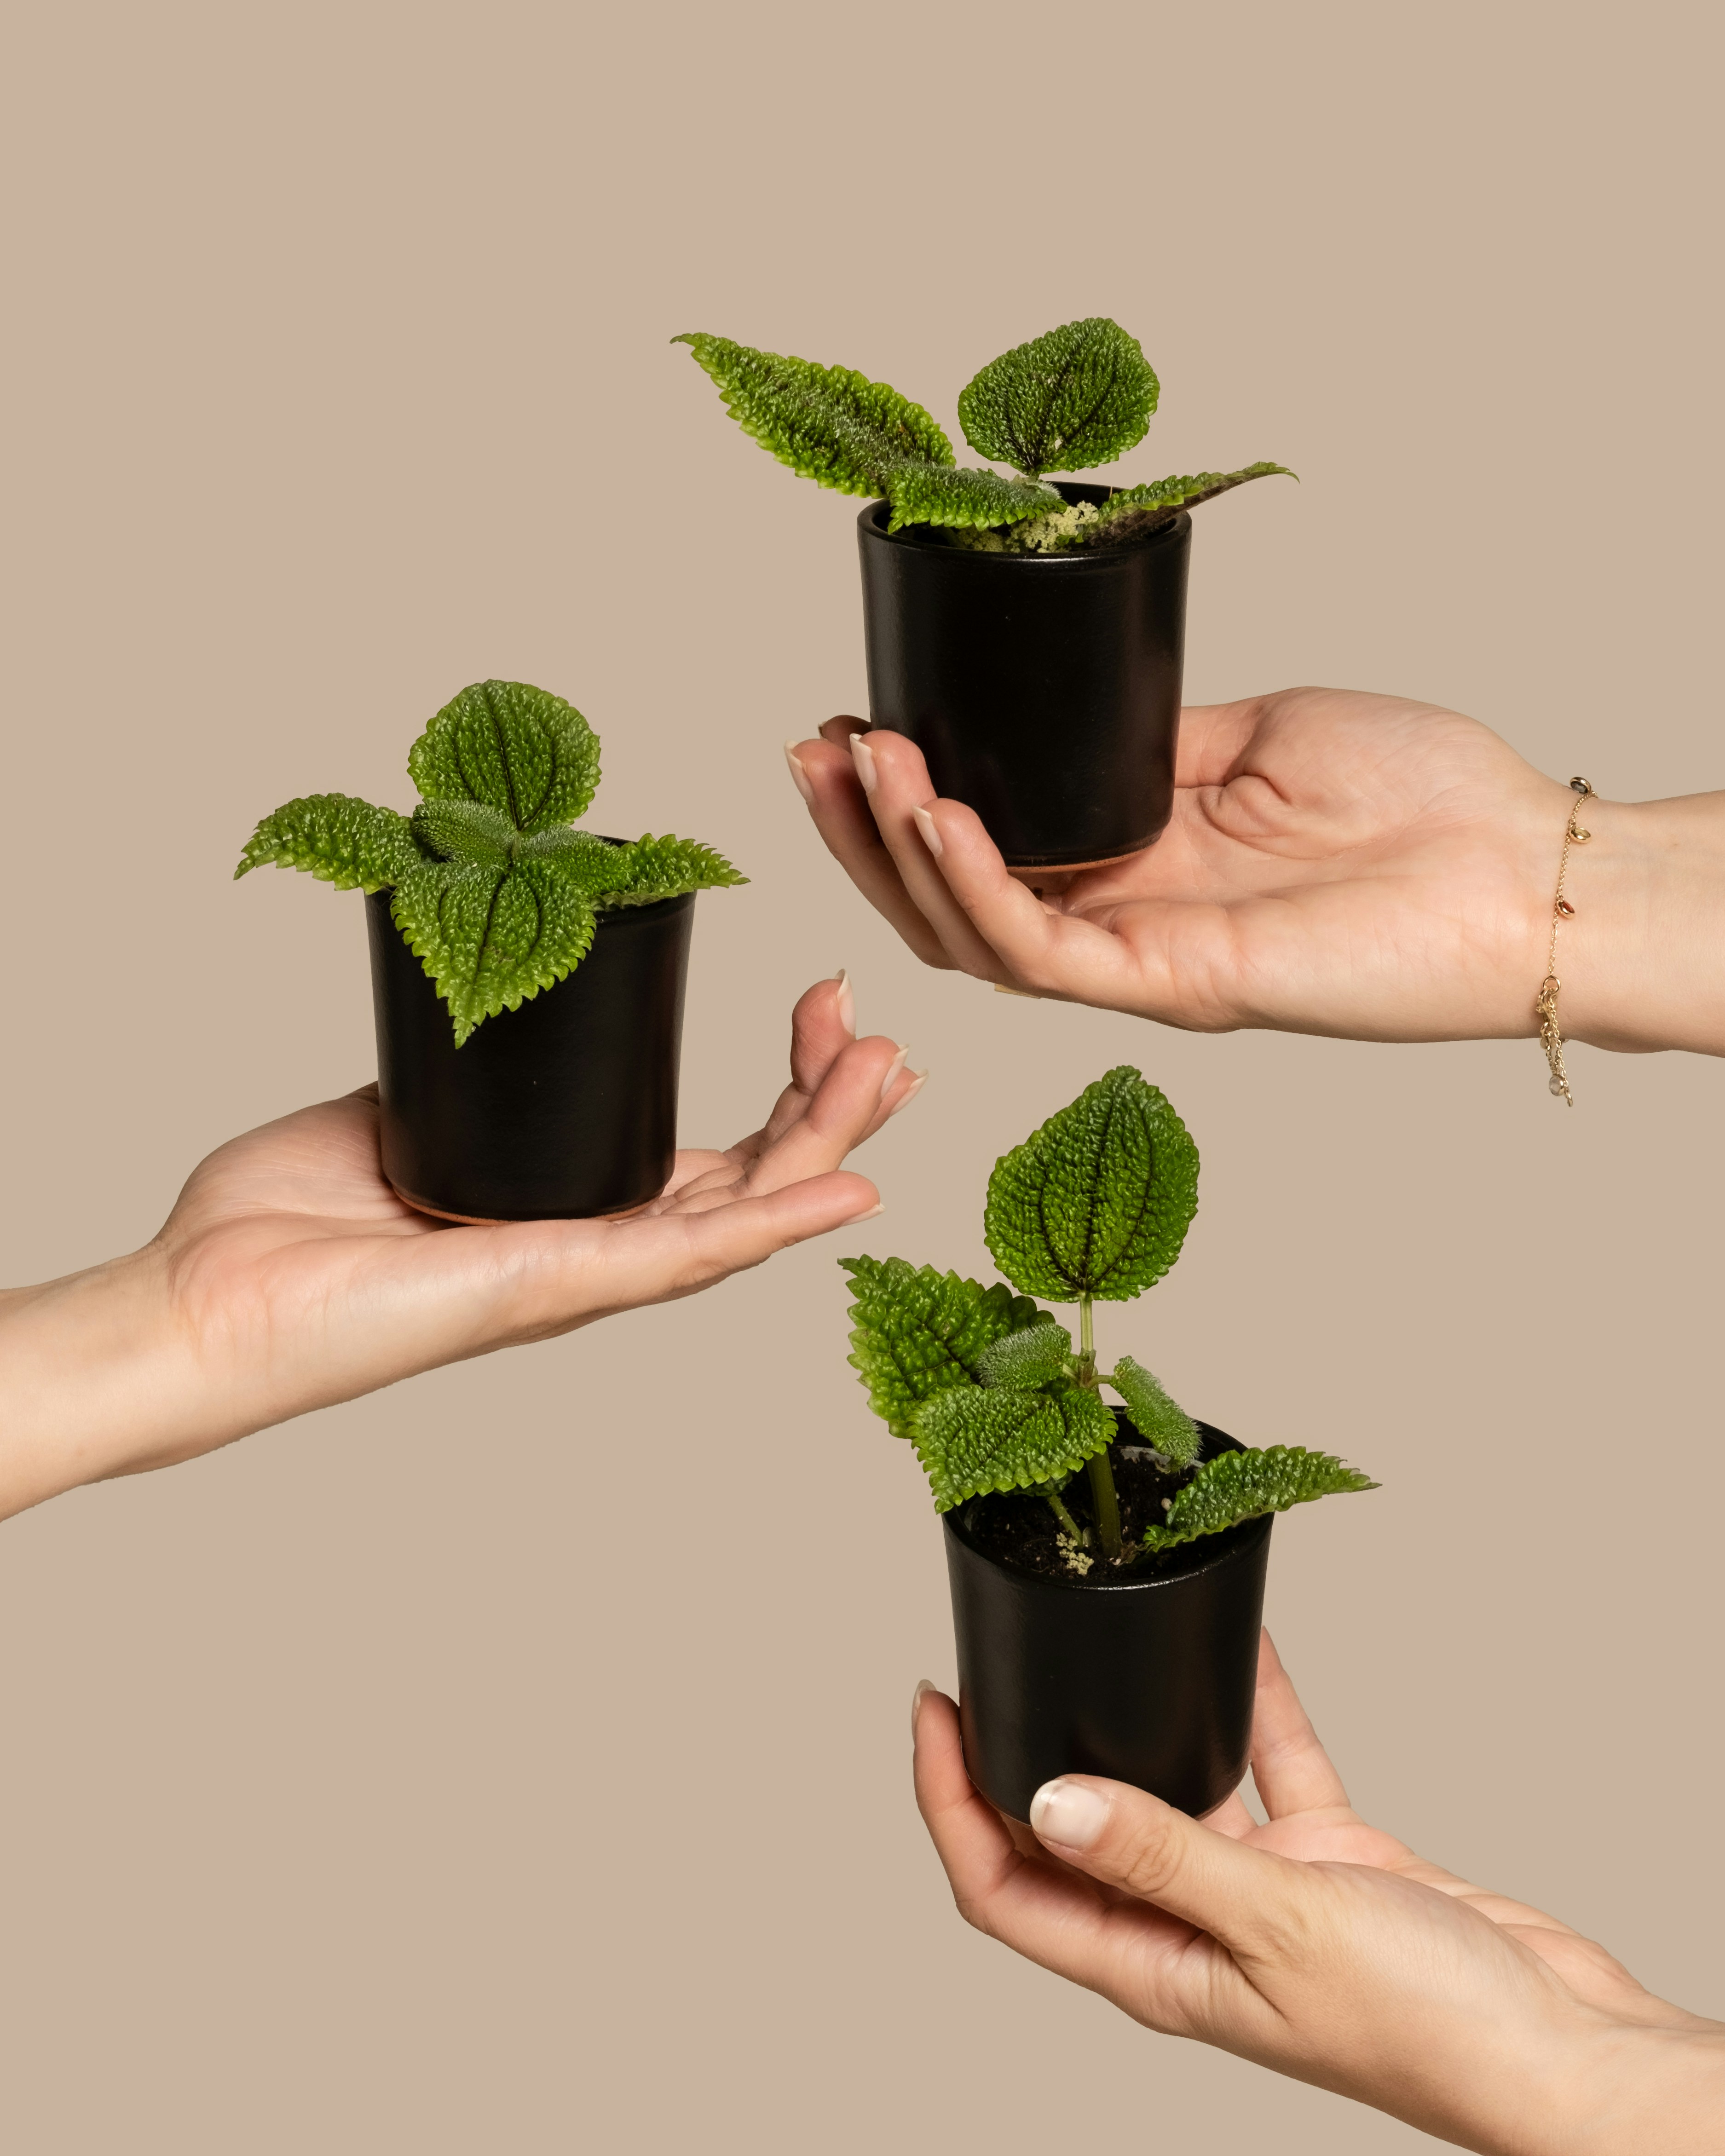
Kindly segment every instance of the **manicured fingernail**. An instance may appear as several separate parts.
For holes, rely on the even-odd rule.
[[[993,987],[996,993],[1025,998],[1029,999],[1040,999],[1034,992],[1026,991],[1004,983],[996,983]]]
[[[841,1024],[853,1040],[855,1036],[855,1019],[854,998],[847,969],[841,968],[834,978],[837,984],[836,1007]]]
[[[872,1208],[866,1211],[853,1217],[847,1225],[856,1224],[870,1220],[881,1214],[886,1209],[882,1202],[877,1202]]]
[[[1031,1801],[1029,1823],[1040,1840],[1076,1850],[1088,1849],[1101,1837],[1107,1821],[1110,1809],[1106,1799],[1090,1789],[1058,1779],[1040,1787]]]
[[[903,1069],[909,1052],[908,1044],[899,1047],[881,1081],[880,1099],[883,1101]]]
[[[850,745],[856,769],[865,793],[872,795],[877,783],[877,773],[872,750],[865,737],[859,734],[851,736]]]
[[[912,813],[924,842],[931,854],[937,859],[942,855],[943,846],[931,812],[927,807],[916,806]]]
[[[805,803],[812,806],[814,799],[813,789],[805,771],[795,752],[798,745],[795,742],[788,740],[784,745],[784,752],[793,782]]]
[[[924,1085],[929,1074],[926,1071],[910,1074],[914,1082],[908,1087],[902,1096],[888,1111],[888,1119],[898,1113],[915,1098]]]
[[[911,1713],[911,1725],[913,1742],[916,1735],[919,1717],[924,1698],[937,1689],[931,1680],[920,1679],[914,1688]]]

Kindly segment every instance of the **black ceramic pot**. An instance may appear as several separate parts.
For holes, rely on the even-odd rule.
[[[393,921],[388,891],[367,897],[377,1048],[382,1165],[391,1183],[408,1204],[444,1218],[469,1222],[612,1215],[634,1210],[657,1195],[669,1178],[675,1157],[681,1030],[695,894],[601,915],[588,954],[566,979],[520,1006],[486,1019],[458,1050],[448,1009]]]
[[[937,793],[973,807],[1014,870],[1068,871],[1126,857],[1150,845],[1170,819],[1181,692],[1190,518],[1183,513],[1147,538],[1123,546],[1051,556],[990,554],[954,547],[924,527],[887,534],[888,505],[875,502],[859,518],[871,725],[904,734],[922,747]],[[1111,489],[1063,483],[1067,500],[1101,502]]]
[[[971,1780],[1000,1812],[1024,1822],[1036,1789],[1065,1771],[1093,1774],[1136,1784],[1194,1816],[1209,1810],[1238,1786],[1248,1766],[1261,1614],[1273,1517],[1268,1515],[1181,1548],[1179,1570],[1101,1586],[1055,1580],[1006,1566],[977,1547],[960,1507],[943,1517],[957,1644],[963,1752]],[[1225,1435],[1200,1423],[1207,1455],[1236,1446]]]

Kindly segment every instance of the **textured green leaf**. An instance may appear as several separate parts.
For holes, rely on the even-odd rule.
[[[589,897],[607,887],[619,875],[619,860],[629,851],[628,845],[567,824],[560,824],[516,841],[516,858],[553,860],[562,872],[572,878]]]
[[[905,464],[886,474],[881,490],[892,506],[890,532],[913,524],[962,527],[993,527],[1060,509],[1061,499],[1053,489],[970,468],[953,469],[925,464]]]
[[[511,1009],[566,978],[586,954],[594,933],[594,908],[571,877],[544,859],[523,859],[507,869],[465,861],[423,862],[397,884],[393,909],[396,923],[449,1008],[458,1047],[486,1017]]]
[[[1329,1495],[1368,1490],[1379,1486],[1334,1457],[1298,1447],[1224,1452],[1204,1463],[1173,1501],[1163,1525],[1146,1529],[1143,1543],[1149,1549],[1165,1549],[1228,1528],[1244,1521]]]
[[[234,874],[236,879],[267,863],[304,870],[340,888],[372,891],[390,886],[418,864],[422,857],[408,819],[397,812],[339,793],[295,798],[261,820],[244,849]]]
[[[1274,475],[1298,476],[1284,466],[1261,461],[1231,473],[1207,473],[1170,478],[1117,492],[1100,508],[1097,518],[1073,536],[1068,545],[1115,544],[1141,536],[1169,521],[1180,512],[1259,477]]]
[[[997,1163],[988,1185],[984,1226],[988,1247],[1001,1270],[1023,1293],[1068,1302],[1086,1293],[1106,1300],[1130,1300],[1158,1281],[1176,1260],[1196,1208],[1199,1157],[1192,1139],[1167,1098],[1132,1067],[1114,1068]]]
[[[507,865],[517,834],[506,815],[483,802],[467,800],[422,801],[412,819],[413,832],[423,845],[441,859],[469,861],[495,866]]]
[[[537,832],[578,819],[589,804],[599,778],[599,742],[583,716],[565,700],[526,684],[489,680],[467,687],[432,719],[409,754],[408,772],[425,800],[468,800],[485,803],[505,816],[517,833]]]
[[[1146,1442],[1173,1466],[1184,1467],[1195,1460],[1201,1448],[1201,1435],[1193,1419],[1173,1401],[1153,1374],[1128,1355],[1120,1358],[1106,1381],[1122,1395],[1132,1425]]]
[[[1114,1419],[1094,1391],[1072,1385],[1056,1395],[972,1387],[943,1389],[922,1403],[912,1415],[912,1438],[918,1457],[929,1477],[937,1511],[945,1512],[970,1496],[984,1492],[1033,1489],[1069,1475],[1093,1455],[1104,1450],[1115,1435]]]
[[[994,1341],[1048,1320],[1034,1304],[999,1282],[989,1286],[929,1267],[916,1269],[901,1259],[879,1260],[865,1256],[839,1261],[851,1277],[851,1362],[868,1390],[871,1407],[899,1437],[911,1437],[911,1416],[918,1404],[947,1388],[979,1384],[981,1355]]]
[[[1057,1379],[1070,1377],[1073,1353],[1070,1332],[1050,1319],[991,1342],[978,1358],[978,1374],[983,1386],[1024,1389],[1036,1388]]]
[[[739,886],[748,880],[717,852],[699,842],[649,834],[632,844],[608,850],[608,860],[593,858],[583,864],[583,872],[603,880],[595,884],[594,903],[606,909],[646,905],[702,889]]]
[[[1158,403],[1158,383],[1136,339],[1111,321],[1098,316],[1070,323],[1013,349],[986,366],[961,393],[959,421],[969,445],[980,454],[1032,475],[1052,470],[1083,470],[1111,461],[1142,439]]]
[[[851,371],[761,351],[707,333],[685,333],[672,341],[688,344],[742,428],[793,471],[842,492],[870,496],[885,493],[888,473],[906,461],[950,466],[955,460],[950,441],[929,413],[890,388]]]

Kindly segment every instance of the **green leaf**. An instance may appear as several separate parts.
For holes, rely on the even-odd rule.
[[[1261,461],[1231,473],[1207,473],[1170,478],[1114,493],[1100,509],[1098,516],[1069,542],[1079,546],[1118,543],[1141,536],[1169,521],[1180,512],[1256,478],[1270,475],[1298,476],[1284,466]]]
[[[912,1438],[918,1457],[929,1477],[937,1511],[944,1512],[976,1494],[1035,1487],[1065,1476],[1111,1442],[1116,1428],[1112,1416],[1093,1391],[1072,1385],[1056,1395],[971,1387],[942,1390],[919,1405],[912,1417]]]
[[[738,886],[749,881],[720,854],[699,842],[648,834],[629,846],[608,850],[606,859],[590,858],[583,864],[583,874],[594,876],[594,904],[609,909],[642,906],[703,889]]]
[[[422,860],[408,819],[395,811],[333,793],[295,798],[261,820],[244,849],[234,873],[236,880],[265,863],[304,870],[340,888],[370,891],[391,886]]]
[[[466,800],[422,801],[412,819],[413,832],[423,845],[440,859],[462,860],[504,867],[508,864],[517,833],[504,814],[482,802]]]
[[[586,954],[594,933],[594,908],[578,886],[551,860],[526,858],[506,869],[468,861],[423,862],[398,883],[392,911],[398,926],[449,1008],[459,1048],[485,1019],[520,1004],[566,978]]]
[[[1244,1521],[1329,1495],[1368,1490],[1378,1486],[1368,1477],[1343,1466],[1337,1458],[1298,1447],[1278,1447],[1225,1452],[1204,1463],[1173,1499],[1163,1525],[1146,1529],[1143,1539],[1146,1548],[1163,1549],[1224,1530]]]
[[[761,351],[707,333],[685,333],[671,341],[688,344],[742,428],[793,471],[844,493],[874,496],[886,492],[888,473],[908,461],[949,466],[955,461],[951,443],[929,413],[890,388],[850,371]]]
[[[978,454],[1028,475],[1088,469],[1111,461],[1141,440],[1156,408],[1159,385],[1137,341],[1112,321],[1099,317],[1072,322],[1013,349],[983,367],[961,394],[957,412],[966,439]]]
[[[623,872],[619,865],[630,850],[629,846],[570,825],[560,824],[516,841],[515,856],[521,859],[542,859],[552,861],[591,898]]]
[[[1062,498],[1052,489],[970,468],[953,469],[924,464],[906,464],[886,475],[882,489],[892,508],[889,532],[914,524],[985,529],[1061,510]]]
[[[984,1387],[1032,1389],[1071,1375],[1072,1345],[1070,1332],[1050,1318],[991,1343],[978,1360],[978,1375]]]
[[[1173,1466],[1183,1467],[1195,1460],[1202,1445],[1201,1435],[1193,1419],[1173,1401],[1153,1374],[1128,1355],[1121,1358],[1106,1380],[1122,1396],[1131,1422],[1142,1440]]]
[[[852,1279],[850,1360],[869,1392],[870,1406],[899,1437],[911,1437],[911,1416],[919,1403],[948,1388],[979,1384],[982,1353],[996,1340],[1048,1321],[1045,1313],[999,1282],[989,1286],[929,1267],[915,1269],[901,1259],[879,1260],[865,1256],[839,1261]]]
[[[984,1232],[995,1263],[1023,1293],[1067,1302],[1086,1294],[1106,1300],[1131,1300],[1164,1275],[1178,1257],[1197,1204],[1198,1152],[1189,1133],[1167,1098],[1131,1066],[1113,1069],[999,1162],[989,1180]]]
[[[563,699],[527,684],[489,680],[467,687],[431,720],[409,754],[408,772],[426,801],[462,800],[482,803],[502,814],[516,833],[534,833],[578,819],[588,806],[599,778],[599,742],[583,715]]]

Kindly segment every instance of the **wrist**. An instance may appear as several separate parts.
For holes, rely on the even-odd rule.
[[[1636,803],[1589,798],[1582,804],[1581,823],[1592,834],[1585,846],[1572,849],[1565,891],[1576,913],[1560,926],[1556,968],[1561,982],[1560,1018],[1565,1037],[1625,1053],[1674,1049],[1725,1055],[1725,970],[1717,927],[1725,896],[1725,793]]]
[[[1658,2156],[1716,2156],[1725,2108],[1725,2025],[1685,2015],[1683,2026],[1616,2025],[1600,2033],[1574,2062],[1549,2137],[1551,2156],[1625,2156],[1625,2151],[1658,2151]]]
[[[60,1281],[0,1293],[0,1519],[75,1486],[181,1456],[186,1447],[187,1354],[172,1325],[163,1255],[155,1245]]]

